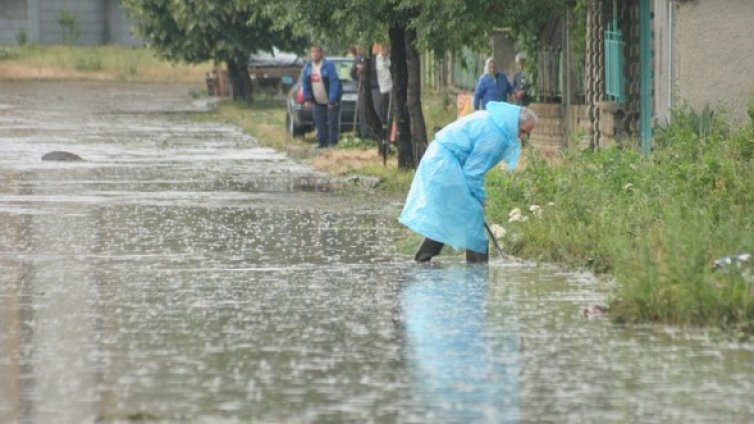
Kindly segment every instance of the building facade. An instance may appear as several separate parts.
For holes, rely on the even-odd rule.
[[[640,140],[643,150],[650,151],[654,127],[669,123],[672,109],[688,106],[697,112],[708,106],[713,110],[722,111],[735,127],[748,121],[747,109],[754,95],[754,1],[743,0],[588,0],[586,63],[587,106],[593,147],[621,138]]]

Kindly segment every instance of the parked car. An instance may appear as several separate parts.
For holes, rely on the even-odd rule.
[[[271,89],[276,92],[283,93],[287,93],[304,64],[304,60],[295,53],[283,52],[274,47],[273,52],[258,52],[251,55],[247,63],[254,90],[256,93],[260,89]]]
[[[354,131],[354,123],[361,137],[366,135],[366,126],[361,122],[355,122],[355,115],[358,96],[358,83],[352,79],[350,74],[354,59],[343,57],[328,57],[334,64],[343,88],[343,92],[340,104],[340,132]],[[295,137],[301,137],[315,129],[311,109],[305,108],[304,104],[302,84],[303,70],[302,68],[297,80],[288,92],[287,99],[286,129],[289,134]]]

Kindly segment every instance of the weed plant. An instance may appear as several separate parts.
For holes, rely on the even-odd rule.
[[[492,221],[504,225],[506,250],[520,256],[590,268],[597,272],[610,274],[620,283],[611,304],[611,315],[622,321],[651,321],[687,325],[718,325],[724,327],[743,327],[750,331],[754,316],[754,277],[745,269],[733,267],[725,271],[713,271],[711,264],[718,257],[754,250],[754,131],[748,126],[732,134],[721,118],[715,116],[707,109],[699,114],[687,108],[675,113],[672,126],[658,130],[654,151],[646,156],[633,149],[606,148],[595,152],[569,148],[551,164],[532,151],[527,152],[524,169],[514,174],[493,171],[488,178],[488,214]]]

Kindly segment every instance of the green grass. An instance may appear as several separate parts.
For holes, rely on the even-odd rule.
[[[422,107],[425,118],[425,123],[428,133],[428,141],[432,140],[435,128],[442,128],[455,120],[457,115],[455,96],[450,90],[431,90],[425,89],[422,94]]]
[[[0,70],[0,78],[11,79],[18,79],[42,77],[51,79],[86,78],[134,81],[167,82],[175,81],[186,82],[204,82],[204,73],[213,66],[209,63],[194,65],[171,63],[157,56],[153,50],[141,47],[137,48],[122,46],[71,46],[24,45],[22,46],[0,48],[0,61],[4,70]]]
[[[234,102],[226,100],[221,102],[217,110],[199,119],[217,120],[235,125],[254,137],[263,145],[286,153],[298,160],[304,160],[312,158],[311,143],[301,139],[296,139],[288,136],[285,130],[285,105],[283,99],[263,98],[250,103]]]
[[[519,256],[589,268],[601,273],[608,273],[620,283],[611,303],[611,314],[620,321],[649,321],[688,325],[714,325],[727,328],[744,326],[752,330],[754,319],[754,294],[751,277],[735,269],[727,273],[712,271],[711,264],[717,258],[736,253],[754,251],[754,144],[754,132],[750,126],[733,133],[723,123],[685,111],[677,114],[674,126],[657,132],[655,151],[647,157],[634,150],[610,148],[595,152],[567,150],[553,164],[528,151],[525,169],[515,174],[492,173],[488,179],[488,213],[492,221],[503,224],[508,231],[505,242],[508,252]],[[509,222],[509,212],[514,208],[520,208],[527,220]],[[542,207],[540,216],[528,212],[532,204]]]

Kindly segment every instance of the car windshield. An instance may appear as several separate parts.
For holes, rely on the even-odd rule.
[[[351,80],[350,72],[353,64],[353,60],[337,60],[333,62],[340,80]]]
[[[333,63],[337,73],[340,80],[345,81],[352,81],[350,73],[353,63],[353,59],[343,58],[338,58],[336,59],[330,59]],[[299,80],[303,77],[304,73],[304,69],[302,69],[299,75]]]

